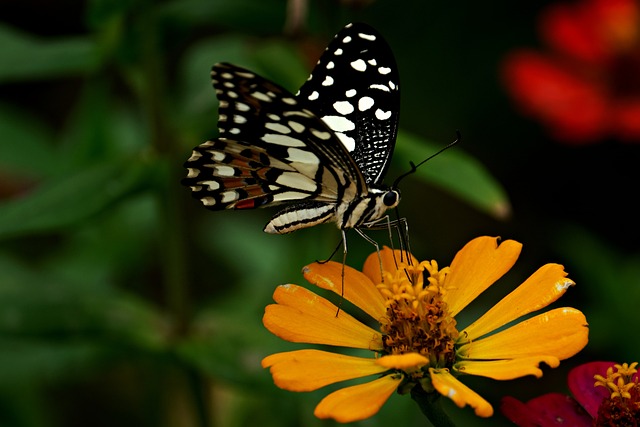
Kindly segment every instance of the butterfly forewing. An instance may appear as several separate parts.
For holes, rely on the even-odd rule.
[[[300,102],[317,115],[329,126],[351,154],[368,183],[380,184],[385,176],[396,140],[400,101],[398,71],[392,51],[379,33],[366,24],[355,23],[347,26],[335,36],[324,52],[306,83],[302,86],[298,94]]]
[[[212,210],[262,207],[309,199],[320,202],[336,203],[347,192],[357,194],[364,191],[364,179],[358,168],[332,131],[312,112],[300,106],[295,96],[281,87],[243,68],[231,64],[221,63],[212,68],[212,79],[219,101],[219,138],[196,147],[185,165],[190,171],[183,183],[190,186],[194,196]]]

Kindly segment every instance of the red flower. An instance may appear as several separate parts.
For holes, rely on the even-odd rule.
[[[571,5],[562,3],[549,6],[540,18],[540,33],[551,50],[546,54],[527,49],[521,49],[509,54],[503,65],[503,78],[508,90],[523,112],[541,121],[554,137],[567,142],[576,143],[594,142],[604,137],[615,137],[627,141],[640,142],[640,6],[636,0],[584,0]]]
[[[574,397],[556,393],[548,393],[524,403],[512,397],[506,397],[502,399],[501,411],[507,418],[520,427],[535,427],[570,426],[580,427],[601,426],[640,426],[640,385],[638,384],[637,363],[619,365],[612,362],[591,362],[578,366],[571,370],[568,376],[568,385]]]

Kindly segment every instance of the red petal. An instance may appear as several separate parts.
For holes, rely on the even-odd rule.
[[[570,5],[563,3],[554,5],[547,8],[540,18],[540,32],[547,43],[560,52],[576,59],[594,64],[601,64],[608,59],[610,53],[599,27],[598,22],[594,22],[595,12],[589,3],[584,2],[576,5]]]
[[[580,406],[573,398],[559,393],[550,393],[532,399],[525,404],[512,397],[504,397],[502,401],[500,410],[508,419],[520,427],[553,427],[557,426],[588,427],[592,426],[592,419]]]
[[[590,362],[578,366],[574,368],[569,372],[568,379],[568,385],[574,397],[594,419],[597,415],[598,409],[603,399],[609,396],[609,391],[604,387],[594,387],[595,382],[594,375],[598,374],[606,377],[607,369],[615,364],[614,362]]]
[[[604,135],[610,125],[609,121],[608,100],[603,89],[597,84],[582,77],[549,58],[531,51],[518,51],[507,57],[503,65],[503,78],[507,88],[525,113],[538,119],[549,128],[557,138],[571,142],[584,142],[596,140]]]

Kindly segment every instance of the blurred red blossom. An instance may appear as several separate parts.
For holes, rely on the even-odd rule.
[[[508,54],[502,65],[502,77],[507,89],[523,113],[540,121],[555,138],[567,143],[580,144],[595,142],[608,136],[629,142],[640,142],[640,3],[636,0],[582,0],[572,4],[562,3],[554,4],[546,8],[539,18],[539,32],[549,48],[547,52],[540,52],[529,49],[519,49]]]
[[[640,425],[640,386],[638,382],[637,363],[625,364],[598,361],[582,364],[571,370],[568,376],[568,385],[573,397],[558,393],[548,393],[530,400],[526,404],[510,396],[503,398],[500,410],[510,421],[520,427],[545,427],[568,426],[580,427],[603,426],[627,426],[631,427]]]

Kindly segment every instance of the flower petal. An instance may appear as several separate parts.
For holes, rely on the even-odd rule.
[[[330,290],[339,295],[343,295],[345,299],[363,310],[373,318],[377,320],[384,316],[386,312],[383,296],[380,293],[373,282],[365,275],[358,271],[348,266],[344,265],[344,294],[342,294],[342,281],[343,263],[329,261],[325,263],[316,263],[310,264],[303,268],[303,273],[306,280],[311,283],[321,288]]]
[[[356,357],[316,350],[299,350],[274,354],[263,359],[262,364],[264,368],[269,367],[275,383],[279,387],[290,391],[303,392],[315,390],[334,383],[384,372],[389,369],[376,363],[377,359]]]
[[[592,81],[564,66],[562,62],[537,53],[523,50],[514,52],[508,55],[503,65],[503,80],[512,96],[525,113],[541,121],[552,133],[554,137],[573,143],[583,143],[596,140],[604,135],[610,126],[609,105],[605,87],[598,81]]]
[[[549,393],[530,400],[525,404],[512,397],[504,397],[500,408],[501,412],[511,421],[518,426],[522,427],[543,426],[557,426],[592,427],[593,420],[589,417],[575,400],[568,396],[558,393]]]
[[[597,374],[606,377],[607,369],[614,366],[615,362],[609,362],[597,361],[583,364],[574,368],[569,372],[568,379],[568,386],[575,398],[581,405],[594,419],[597,417],[598,409],[603,399],[610,397],[610,391],[605,387],[594,387],[594,375]]]
[[[389,369],[398,369],[403,370],[418,369],[428,364],[430,360],[418,353],[408,353],[404,354],[383,356],[375,360],[377,365],[383,366]]]
[[[482,417],[490,417],[493,413],[493,408],[488,402],[479,395],[458,380],[446,369],[439,369],[429,368],[430,373],[433,386],[439,393],[451,399],[457,406],[462,408],[467,404],[474,408],[476,415]]]
[[[317,406],[314,413],[315,416],[322,419],[331,418],[341,423],[352,422],[365,419],[372,416],[377,413],[393,392],[397,389],[403,378],[401,375],[388,375],[370,382],[341,389],[326,396]]]
[[[463,331],[463,335],[472,341],[524,315],[545,307],[555,301],[564,294],[568,287],[575,284],[572,280],[568,279],[562,265],[556,264],[547,264],[539,269],[522,284],[487,312],[479,319]]]
[[[338,308],[334,304],[304,288],[296,285],[284,285],[276,288],[273,297],[278,304],[273,304],[266,307],[263,319],[263,325],[271,332],[286,341],[322,344],[374,350],[382,350],[382,337],[380,333],[362,323],[343,311],[338,312]]]
[[[519,255],[522,247],[521,243],[511,240],[507,240],[499,244],[497,238],[484,236],[475,239],[466,244],[456,255],[450,266],[450,272],[445,281],[446,292],[444,297],[449,306],[450,314],[454,316],[503,275],[513,266]]]
[[[419,260],[409,253],[411,262],[408,262],[407,251],[393,250],[386,246],[378,252],[381,254],[379,259],[377,251],[369,255],[365,261],[362,271],[376,285],[382,283],[381,270],[393,273],[397,271],[399,263],[408,263],[412,265],[419,265]]]
[[[578,310],[571,308],[558,308],[523,321],[507,329],[485,338],[465,344],[458,349],[459,355],[466,359],[481,359],[485,360],[504,359],[545,355],[554,356],[561,360],[571,357],[581,350],[588,342],[588,326],[585,316]]]
[[[543,356],[538,356],[519,358],[508,360],[500,360],[488,361],[484,360],[459,362],[455,365],[455,369],[460,372],[467,374],[487,377],[498,380],[509,380],[522,377],[528,375],[533,375],[538,378],[542,377],[543,373],[539,367],[539,363],[543,362],[553,368],[557,367],[560,362],[558,358],[553,356]]]

